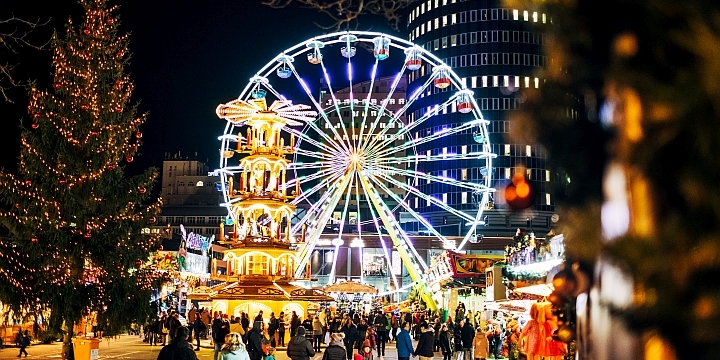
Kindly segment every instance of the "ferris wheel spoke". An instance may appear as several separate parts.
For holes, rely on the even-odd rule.
[[[333,148],[323,143],[319,142],[312,138],[304,132],[296,129],[291,128],[286,126],[282,129],[289,133],[294,135],[300,139],[309,143],[317,147],[317,148],[325,150],[327,154],[334,154],[343,151],[337,148]],[[296,150],[299,146],[299,144],[296,144]],[[314,130],[317,128],[311,126]]]
[[[423,193],[417,189],[395,179],[380,172],[376,172],[374,175],[380,177],[413,194],[430,202],[446,211],[459,217],[467,221],[476,221],[473,217],[463,212],[457,210],[449,206],[440,200],[428,195]]]
[[[418,99],[423,92],[428,88],[433,81],[433,79],[431,76],[425,83],[410,96],[403,107],[392,115],[395,119],[399,119],[402,115],[413,102]],[[381,136],[376,136],[365,148],[373,149],[376,148],[377,142]],[[373,127],[377,125],[383,113],[379,112],[373,124]],[[388,132],[386,128],[380,131],[379,135],[383,135]],[[389,101],[389,97],[385,99],[385,102]],[[396,77],[396,81],[400,81]],[[382,110],[385,110],[384,105]],[[402,73],[398,75],[399,77]]]
[[[352,188],[355,181],[355,170],[352,170],[352,173],[348,176],[352,178],[351,179],[348,187],[347,188],[347,192],[345,197],[345,201],[344,208],[341,214],[339,229],[338,238],[341,240],[348,213],[348,209],[352,192]],[[335,269],[335,261],[330,273],[330,283],[334,283]]]
[[[380,59],[376,58],[372,69],[371,76],[370,84],[368,93],[365,99],[364,109],[363,114],[363,118],[360,126],[360,130],[359,139],[357,144],[357,148],[361,148],[363,142],[364,130],[368,114],[374,87],[374,83],[375,83],[378,65],[379,60]]]
[[[453,154],[453,153],[429,156],[421,154],[397,157],[386,157],[375,160],[371,163],[375,165],[407,164],[416,162],[421,163],[425,162],[444,161],[469,160],[474,160],[491,158],[495,158],[497,156],[491,152],[475,152],[464,154]]]
[[[296,271],[296,278],[300,277],[318,238],[324,229],[325,225],[329,221],[343,194],[348,185],[350,178],[349,174],[345,174],[333,185],[327,189],[331,193],[327,201],[319,202],[320,212],[310,225],[308,229],[309,234],[306,238],[306,245],[301,254],[299,265]]]
[[[445,108],[453,102],[454,102],[458,95],[455,96],[451,97],[441,104],[438,104],[415,121],[410,122],[388,138],[380,135],[380,142],[374,145],[371,151],[381,149],[408,134],[411,139],[411,131],[432,117],[438,115],[441,109]],[[387,128],[380,133],[383,135],[387,132]]]
[[[296,205],[321,189],[327,186],[327,184],[324,180],[311,188],[310,190],[304,191],[298,196],[290,202],[292,205]],[[309,177],[306,179],[301,180],[301,183],[307,181],[311,181],[326,175],[323,174],[319,175],[313,174],[313,178],[312,179]],[[335,181],[339,179],[339,175],[329,177],[328,181]]]
[[[328,126],[336,137],[340,139],[340,137],[321,106],[315,99],[305,81],[300,77],[292,63],[288,63],[288,65],[298,82],[300,83],[306,94]],[[306,123],[329,143],[338,151],[348,151],[348,149],[342,141],[338,142],[332,139],[324,132],[320,130],[315,123],[311,121]]]
[[[422,179],[450,185],[460,188],[467,189],[473,191],[482,191],[487,190],[485,186],[480,184],[468,182],[460,181],[448,177],[440,176],[436,176],[425,173],[419,171],[403,169],[393,168],[386,166],[379,166],[380,171],[391,171],[403,175],[411,177],[416,177]]]
[[[348,132],[341,114],[340,107],[331,84],[328,72],[324,62],[321,59],[320,63],[323,73],[324,78],[333,102],[335,108],[338,116],[338,120],[341,125],[342,130],[345,137],[348,138]],[[330,123],[331,128],[336,136],[340,139],[339,142],[347,152],[351,152],[350,151],[346,143],[342,141],[345,138],[341,138],[333,126],[333,125],[328,118],[328,123]],[[353,101],[350,101],[351,110],[353,105],[352,106]],[[350,94],[352,94],[352,85],[350,88]],[[351,75],[351,69],[349,66],[348,70]],[[323,113],[324,118],[328,117]]]
[[[478,212],[477,212],[475,220],[471,224],[470,228],[457,248],[456,247],[457,251],[460,251],[468,241],[473,233],[474,233],[477,226],[485,223],[480,220],[483,214],[483,206],[479,206]],[[490,192],[486,190],[483,194],[482,200],[481,200],[480,204],[487,204]]]
[[[447,238],[446,238],[435,230],[430,223],[419,214],[413,210],[410,206],[381,182],[375,182],[379,187],[399,204],[429,230],[436,236],[444,243],[448,242]]]
[[[316,151],[312,151],[303,149],[296,147],[294,150],[296,154],[297,154],[313,158],[325,160],[332,160],[335,158],[334,155],[322,152]]]
[[[362,237],[362,228],[360,219],[361,209],[360,205],[361,201],[361,198],[359,192],[359,180],[355,182],[358,184],[354,187],[355,191],[355,195],[357,208],[356,213],[356,219],[355,219],[357,227],[357,231],[360,238]],[[360,176],[359,173],[355,172],[355,176]]]
[[[433,141],[443,138],[443,137],[462,132],[480,124],[486,120],[482,120],[477,119],[463,124],[454,128],[448,128],[437,132],[433,134],[410,141],[396,147],[391,147],[381,150],[374,154],[375,157],[385,156],[385,155],[410,148]]]
[[[380,103],[380,109],[375,117],[375,119],[370,126],[370,131],[374,131],[377,127],[380,122],[380,120],[387,110],[387,106],[390,102],[390,100],[395,92],[395,90],[400,82],[403,78],[403,74],[405,69],[405,65],[403,65],[402,71],[398,72],[387,95]],[[360,146],[366,149],[372,147],[375,142],[375,139],[370,139],[368,143]],[[401,116],[394,114],[390,111],[387,112],[396,119]]]
[[[381,228],[378,222],[378,217],[367,193],[365,196],[371,216],[381,244],[385,256],[388,261],[389,266],[395,288],[399,288],[397,277],[392,266],[392,262],[389,254]],[[361,173],[357,175],[362,176]]]

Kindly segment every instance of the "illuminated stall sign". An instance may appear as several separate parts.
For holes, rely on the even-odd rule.
[[[476,277],[485,275],[485,269],[492,266],[496,260],[488,258],[488,255],[469,255],[457,253],[450,251],[448,251],[452,258],[452,265],[455,277]]]

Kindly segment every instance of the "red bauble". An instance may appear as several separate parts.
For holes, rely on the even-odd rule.
[[[87,104],[82,104],[81,107],[83,110],[87,110],[89,109],[89,105]]]
[[[39,239],[36,237],[32,237],[31,239],[32,243],[37,244],[39,243]]]
[[[122,57],[124,54],[124,52],[122,51],[118,51],[117,54],[118,57]]]
[[[133,156],[128,155],[129,156],[126,156],[125,160],[127,160],[125,161],[129,163],[132,162],[134,160]]]
[[[115,21],[114,20],[113,18],[107,18],[107,23],[111,24]]]
[[[107,166],[108,171],[109,170],[113,170],[115,167],[115,166],[111,164]]]
[[[117,107],[116,110],[116,112],[122,112],[123,108],[121,107]]]
[[[62,84],[60,83],[56,83],[55,85],[55,89],[56,88],[58,89],[62,87]]]
[[[163,251],[163,247],[161,244],[158,249],[158,251]]]
[[[145,194],[147,190],[145,189],[147,188],[142,187],[138,189],[139,193],[141,194]]]
[[[26,180],[25,181],[25,185],[27,186],[31,186],[32,184],[32,180],[28,180],[30,179]]]
[[[42,115],[40,113],[36,113],[34,114],[33,115],[34,118],[38,118]]]
[[[83,235],[86,240],[87,240],[91,239],[92,235],[90,232],[88,232]]]
[[[39,128],[39,124],[38,123],[34,123],[31,125],[32,129],[37,129]]]
[[[88,29],[84,29],[83,32],[85,35],[89,35],[90,34],[90,30]]]
[[[155,217],[150,217],[148,220],[150,224],[153,224],[157,222],[155,221],[157,221]]]
[[[15,203],[15,207],[18,208],[20,208],[20,204],[19,203]]]
[[[99,135],[99,132],[94,130],[92,132],[91,130],[91,135],[96,137],[97,136]]]
[[[61,178],[60,180],[59,178],[59,184],[64,185],[66,184],[67,180],[65,178]]]
[[[142,261],[139,260],[135,262],[136,267],[137,266],[141,266],[142,265]]]
[[[140,139],[141,137],[142,139],[143,134],[139,131],[138,130],[135,134],[136,138]]]

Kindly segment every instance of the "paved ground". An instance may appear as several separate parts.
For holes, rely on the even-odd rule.
[[[142,342],[140,338],[136,336],[122,335],[115,339],[106,338],[101,341],[99,352],[99,360],[105,359],[142,360],[156,360],[162,346],[152,346]],[[40,345],[34,345],[26,349],[29,354],[27,358],[32,359],[60,359],[61,346],[59,342],[54,344]],[[213,350],[211,349],[209,341],[201,341],[202,349],[197,352],[199,360],[211,360],[213,356]],[[0,350],[0,359],[17,359],[19,349],[10,347]],[[394,344],[388,344],[386,354],[383,360],[397,360],[397,356]],[[276,353],[276,360],[289,360],[284,349],[279,349]],[[311,360],[318,360],[322,359],[322,353],[317,355]],[[436,359],[442,359],[442,356],[436,356]]]

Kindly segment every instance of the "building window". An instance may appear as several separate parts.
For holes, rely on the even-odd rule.
[[[451,46],[453,46],[453,47],[457,45],[457,35],[451,35]]]
[[[535,88],[539,88],[539,78],[535,77],[537,78],[534,78],[534,82]]]
[[[442,18],[442,25],[443,27],[447,26],[447,15],[444,15]]]
[[[448,40],[447,37],[443,37],[442,40],[442,48],[447,48],[448,44]]]
[[[509,76],[505,75],[503,78],[503,86],[505,87],[509,87],[510,85]]]
[[[519,20],[519,11],[516,9],[514,9],[513,12],[513,20]]]
[[[452,14],[451,17],[451,25],[457,24],[456,23],[456,14]]]
[[[467,192],[462,192],[461,195],[461,204],[466,204],[467,202]]]
[[[551,205],[551,197],[550,193],[546,193],[545,195],[546,205]]]
[[[467,154],[467,145],[462,145],[461,148],[461,153],[463,154]]]
[[[461,180],[467,180],[467,169],[463,168],[462,170],[461,168]]]
[[[447,198],[448,200],[447,193],[443,193],[442,196],[442,202],[445,204],[447,204]]]
[[[510,152],[511,146],[510,144],[505,144],[504,147],[504,155],[506,156],[510,156]]]
[[[506,179],[510,179],[511,177],[511,168],[505,168],[505,174],[504,178]]]
[[[471,79],[471,88],[473,88],[477,87],[477,77],[475,76],[474,75]],[[471,66],[473,66],[475,65],[471,60]],[[472,60],[475,55],[472,55],[471,58]]]
[[[545,172],[546,177],[546,181],[548,181],[549,183],[550,179],[550,172],[551,171],[547,170]]]
[[[196,217],[187,217],[187,221],[186,224],[193,224],[197,223]]]
[[[493,76],[493,87],[498,87],[499,85],[499,78],[496,74],[496,76]]]
[[[486,76],[482,76],[482,87],[487,87],[488,85],[488,77]]]
[[[531,145],[526,145],[526,156],[530,157],[531,155]]]
[[[524,11],[523,13],[523,17],[524,21],[529,21],[529,15],[528,11]]]

